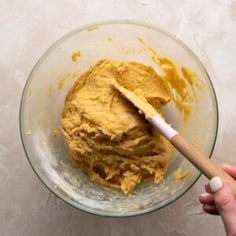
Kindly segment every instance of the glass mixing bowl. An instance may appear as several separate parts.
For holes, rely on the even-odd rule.
[[[38,61],[30,74],[24,89],[20,109],[20,128],[23,145],[30,164],[39,178],[51,192],[68,204],[80,210],[104,216],[121,217],[138,215],[162,208],[182,196],[199,179],[200,173],[188,161],[176,152],[173,157],[166,176],[163,182],[159,184],[150,183],[142,184],[135,189],[128,197],[120,191],[111,189],[92,183],[81,169],[73,165],[69,159],[67,151],[64,145],[60,131],[60,119],[65,97],[75,78],[74,74],[83,72],[100,59],[108,58],[138,61],[155,67],[147,52],[140,50],[140,43],[136,38],[140,36],[144,37],[148,44],[160,54],[172,59],[179,66],[184,65],[193,70],[204,83],[204,89],[196,91],[197,101],[188,123],[184,125],[180,119],[176,119],[176,111],[171,108],[165,110],[167,120],[191,142],[210,157],[213,150],[217,134],[218,120],[218,113],[216,97],[212,84],[208,75],[202,64],[192,51],[179,40],[168,33],[154,26],[132,21],[108,21],[78,28],[67,34],[52,45]],[[182,171],[190,170],[191,174],[179,182],[173,178],[175,170],[180,167]],[[81,55],[76,62],[71,60],[72,53],[80,49]]]

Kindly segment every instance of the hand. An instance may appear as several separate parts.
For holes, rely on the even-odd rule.
[[[215,177],[210,180],[210,182],[205,187],[206,193],[204,193],[199,196],[199,200],[203,205],[203,210],[207,213],[213,215],[220,215],[223,221],[227,235],[230,236],[236,236],[236,198],[227,183],[223,181],[220,177]],[[235,179],[236,179],[236,167],[235,167],[226,166],[222,168],[230,175]]]

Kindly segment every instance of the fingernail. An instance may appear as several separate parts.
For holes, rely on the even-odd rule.
[[[231,165],[227,164],[221,164],[222,167],[233,167]]]
[[[207,193],[202,193],[201,195],[200,193],[200,197],[204,198],[209,196],[211,194]]]
[[[218,191],[223,187],[223,183],[220,177],[216,176],[217,177],[213,177],[210,181],[210,187],[212,192],[214,193]]]

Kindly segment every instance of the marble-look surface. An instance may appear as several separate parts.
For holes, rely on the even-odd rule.
[[[19,106],[22,90],[28,75],[36,61],[49,46],[57,39],[72,29],[85,24],[104,19],[137,19],[160,26],[183,40],[199,57],[206,67],[212,79],[219,100],[220,118],[219,135],[214,153],[214,157],[217,161],[236,165],[235,158],[236,149],[235,140],[236,134],[235,125],[236,115],[235,94],[236,82],[236,0],[228,0],[129,0],[40,0],[0,0],[0,112],[1,116],[0,133],[0,236],[31,235],[37,236],[42,235],[98,235],[148,235],[189,235],[193,236],[202,235],[210,235],[219,236],[224,235],[224,228],[219,217],[210,216],[203,213],[196,197],[202,192],[206,180],[203,176],[192,189],[180,199],[173,204],[159,211],[143,216],[125,219],[113,219],[98,217],[66,207],[47,190],[37,178],[29,166],[21,145],[18,120]]]

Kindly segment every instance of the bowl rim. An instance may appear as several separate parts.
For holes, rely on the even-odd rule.
[[[212,145],[209,157],[210,159],[214,150],[217,138],[219,125],[219,110],[217,98],[215,90],[212,82],[208,73],[206,69],[200,60],[197,56],[184,42],[179,39],[174,35],[163,29],[158,26],[140,21],[137,20],[123,19],[120,20],[115,19],[109,20],[99,21],[77,27],[65,34],[53,43],[40,57],[35,64],[30,73],[27,79],[23,89],[21,98],[20,102],[19,113],[19,123],[20,135],[23,148],[26,156],[31,167],[36,175],[46,188],[57,197],[66,205],[75,209],[80,210],[84,212],[99,216],[114,218],[119,218],[132,217],[140,215],[148,214],[161,209],[171,204],[176,201],[182,196],[190,190],[200,177],[201,173],[198,174],[198,175],[188,187],[182,192],[177,195],[177,196],[161,206],[155,206],[150,209],[145,209],[129,213],[117,213],[105,212],[91,208],[81,206],[76,206],[69,202],[65,199],[58,193],[51,188],[49,184],[44,181],[42,176],[38,172],[31,161],[24,143],[24,134],[22,124],[22,120],[24,103],[28,88],[32,79],[32,75],[37,68],[52,51],[62,42],[66,39],[73,35],[89,28],[96,27],[100,27],[105,25],[116,24],[129,24],[148,28],[157,31],[162,34],[173,40],[185,50],[188,52],[194,61],[200,68],[205,75],[209,82],[212,94],[213,102],[215,106],[215,133],[214,137],[212,141]]]

